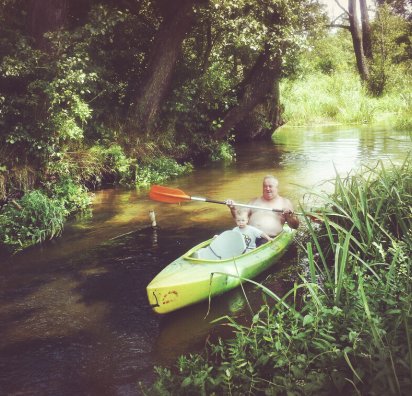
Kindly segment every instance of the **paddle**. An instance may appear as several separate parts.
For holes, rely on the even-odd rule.
[[[226,201],[220,201],[201,197],[191,196],[179,189],[166,187],[158,185],[153,185],[150,190],[149,197],[154,200],[167,203],[178,203],[191,200],[212,203],[221,204],[226,205]],[[246,204],[234,203],[234,206],[240,207],[244,207],[254,209],[267,210],[273,212],[277,212],[281,213],[284,211],[280,209],[274,209],[260,206],[250,205]],[[294,214],[299,215],[303,215],[308,216],[311,220],[315,222],[319,222],[320,220],[314,216],[301,213],[295,211]]]

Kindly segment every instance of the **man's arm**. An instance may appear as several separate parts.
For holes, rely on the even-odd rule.
[[[235,217],[236,209],[235,204],[234,206],[235,202],[231,199],[226,199],[228,200],[225,200],[226,205],[228,206],[231,212],[231,214],[233,218]]]
[[[299,227],[300,221],[298,217],[292,211],[288,209],[288,210],[283,211],[284,216],[285,220],[291,228],[296,229]]]
[[[284,218],[285,220],[291,228],[296,229],[299,227],[300,221],[298,217],[294,213],[293,206],[289,199],[285,199],[285,208],[283,211]]]
[[[231,212],[233,218],[235,218],[236,212],[237,209],[236,204],[233,200],[229,199],[225,200],[226,205],[228,206]],[[248,212],[249,217],[252,213],[250,208],[246,208],[244,209],[248,211]],[[252,203],[248,203],[249,206]]]
[[[274,239],[262,231],[261,234],[261,238],[263,238],[269,241],[273,240]]]

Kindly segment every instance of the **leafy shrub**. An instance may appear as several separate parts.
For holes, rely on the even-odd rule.
[[[179,164],[174,160],[170,158],[164,157],[160,157],[158,158],[152,159],[148,164],[143,164],[137,168],[136,175],[136,185],[140,186],[144,186],[156,183],[160,183],[172,177],[175,177],[192,171],[193,167],[191,164],[187,163],[183,164]]]
[[[76,151],[63,153],[59,153],[54,156],[53,160],[49,161],[46,171],[49,179],[70,179],[79,184],[86,183],[96,185],[100,184],[105,170],[104,167],[104,163],[100,151],[96,151],[93,149],[80,149]]]
[[[222,142],[220,143],[216,143],[216,147],[213,148],[215,149],[211,152],[210,157],[212,161],[217,161],[221,160],[226,161],[232,161],[235,159],[236,155],[235,151],[233,147],[230,143],[226,142]]]
[[[116,180],[121,184],[130,184],[133,180],[134,176],[135,164],[135,160],[127,157],[122,148],[118,145],[114,144],[107,148],[104,148],[102,151],[103,160],[105,165],[105,169],[109,169],[112,174],[115,174]]]
[[[91,198],[85,187],[81,185],[76,183],[68,177],[64,177],[56,183],[49,186],[49,193],[52,197],[52,199],[56,199],[61,202],[66,211],[67,215],[71,214],[80,210],[85,210],[91,203]]]
[[[17,201],[12,201],[4,206],[0,214],[0,244],[4,245],[8,250],[14,252],[25,248],[31,245],[36,244],[60,235],[63,229],[66,218],[71,214],[76,212],[85,210],[91,203],[91,198],[85,187],[75,182],[67,176],[54,183],[50,182],[44,183],[45,190],[34,190],[25,194],[21,200]]]
[[[17,251],[32,245],[52,238],[61,234],[64,225],[64,221],[68,213],[61,199],[55,198],[50,198],[41,191],[37,190],[25,194],[17,204],[9,203],[3,208],[0,214],[0,243],[4,245],[11,251]]]
[[[134,180],[135,160],[127,157],[122,148],[118,145],[114,144],[107,147],[96,145],[88,149],[78,149],[80,150],[55,155],[54,160],[49,162],[47,173],[57,178],[70,179],[79,184],[93,185],[95,187],[99,185],[104,181],[110,180],[110,182],[124,184],[129,184]]]

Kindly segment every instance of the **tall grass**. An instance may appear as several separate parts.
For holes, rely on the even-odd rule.
[[[411,271],[412,235],[412,165],[409,157],[402,165],[385,167],[381,162],[374,168],[365,168],[358,173],[344,178],[336,176],[334,193],[323,196],[325,208],[322,214],[323,224],[317,228],[307,219],[310,240],[304,247],[307,252],[308,270],[300,276],[301,282],[282,298],[266,293],[273,298],[271,304],[262,306],[261,310],[253,316],[251,325],[241,325],[227,317],[228,324],[235,329],[235,338],[210,345],[205,354],[181,357],[173,369],[155,368],[159,378],[146,393],[161,395],[221,394],[242,395],[270,394],[275,395],[328,395],[332,394],[365,395],[408,395],[412,386],[412,275]],[[305,292],[298,298],[297,289]]]
[[[410,77],[404,76],[404,80],[395,84],[381,97],[371,97],[361,83],[357,74],[347,71],[340,71],[329,75],[318,72],[306,76],[298,80],[284,80],[281,85],[281,100],[284,107],[284,120],[291,125],[306,125],[322,123],[358,124],[367,123],[389,122],[399,129],[411,129],[411,107],[412,100],[408,88],[410,84]]]
[[[26,194],[19,202],[18,207],[9,202],[0,214],[0,245],[3,245],[12,252],[16,252],[29,246],[52,238],[61,234],[67,212],[62,201],[57,199],[51,199],[39,190],[35,190]]]
[[[379,389],[386,394],[406,394],[412,383],[411,368],[412,351],[410,342],[412,311],[411,283],[412,219],[412,169],[409,157],[400,167],[392,166],[388,171],[381,162],[375,169],[367,168],[362,170],[357,174],[343,179],[336,176],[334,193],[326,199],[330,211],[324,218],[324,234],[311,232],[317,246],[327,246],[319,257],[326,257],[327,264],[333,260],[334,266],[329,270],[335,275],[333,284],[327,284],[325,288],[328,299],[345,310],[349,309],[347,302],[352,300],[359,307],[357,314],[363,314],[359,318],[364,320],[363,341],[368,347],[364,353],[370,358],[366,366],[360,363],[360,371],[368,369],[366,378],[361,381],[372,389]],[[310,251],[311,267],[315,266],[313,251]],[[353,354],[359,360],[359,354]]]
[[[14,253],[30,246],[58,236],[62,233],[65,221],[68,216],[73,213],[84,210],[90,205],[91,199],[86,189],[70,179],[66,177],[55,183],[44,183],[44,190],[34,190],[27,193],[17,202],[13,201],[8,202],[0,211],[0,247],[4,247],[9,253]]]

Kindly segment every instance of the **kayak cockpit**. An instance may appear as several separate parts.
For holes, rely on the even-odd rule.
[[[191,249],[183,255],[183,259],[191,261],[193,263],[197,263],[212,262],[230,260],[234,258],[258,251],[268,244],[271,244],[285,233],[293,233],[293,230],[286,224],[285,224],[281,233],[277,235],[273,241],[267,242],[260,246],[254,249],[247,249],[245,241],[243,237],[239,232],[231,230],[226,231],[214,238],[203,242]]]
[[[197,246],[189,251],[185,257],[186,258],[190,257],[191,259],[208,260],[206,261],[213,260],[213,261],[220,260],[224,260],[236,257],[246,252],[246,244],[244,238],[239,232],[228,230],[219,235],[211,240]]]

